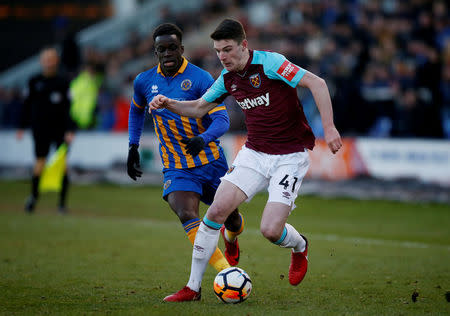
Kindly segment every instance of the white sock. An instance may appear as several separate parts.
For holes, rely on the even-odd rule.
[[[201,286],[202,279],[210,258],[215,250],[216,249],[220,233],[220,231],[215,229],[210,228],[201,222],[195,238],[193,249],[191,269],[190,277],[187,286],[194,291],[198,292]]]
[[[283,241],[279,244],[281,247],[288,248],[293,248],[294,253],[295,252],[301,252],[305,251],[306,246],[306,242],[304,239],[293,226],[287,223],[285,225],[286,231],[287,229],[286,235]]]

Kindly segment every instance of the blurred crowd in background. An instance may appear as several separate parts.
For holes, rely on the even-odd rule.
[[[243,23],[246,30],[250,48],[275,51],[283,54],[292,62],[322,77],[327,81],[332,98],[336,125],[343,136],[442,138],[450,139],[450,17],[447,2],[442,0],[429,1],[425,0],[347,0],[302,1],[290,0],[269,1],[243,0],[206,0],[200,12],[174,12],[168,7],[161,7],[158,24],[164,22],[173,22],[184,30],[184,46],[189,49],[189,61],[207,70],[216,78],[222,69],[209,39],[191,44],[188,39],[209,24],[227,16],[237,18]],[[153,52],[152,28],[145,37],[131,29],[127,44],[112,50],[102,51],[92,47],[78,47],[74,35],[69,33],[61,44],[62,68],[72,80],[91,78],[95,107],[92,120],[79,128],[106,131],[127,131],[128,111],[133,89],[133,80],[137,74],[158,64]],[[16,128],[19,120],[20,110],[23,99],[23,89],[4,89],[0,88],[0,128]],[[316,136],[322,136],[321,122],[310,91],[300,89],[299,93],[305,112]],[[243,131],[243,114],[233,100],[227,100],[233,131]],[[152,131],[152,120],[147,120],[145,128]]]

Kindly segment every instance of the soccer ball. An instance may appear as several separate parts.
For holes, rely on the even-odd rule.
[[[214,292],[218,298],[220,300],[225,303],[232,303],[234,304],[242,302],[247,299],[251,292],[252,288],[252,283],[248,274],[243,270],[237,267],[231,267],[223,270],[218,273],[214,280]]]

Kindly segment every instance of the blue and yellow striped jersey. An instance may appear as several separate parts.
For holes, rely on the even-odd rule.
[[[165,109],[156,110],[151,113],[153,120],[156,134],[160,142],[159,149],[164,169],[174,168],[179,169],[196,167],[207,164],[224,155],[218,139],[229,127],[229,120],[225,106],[220,104],[201,119],[184,117]],[[194,100],[199,98],[207,91],[214,81],[209,73],[190,63],[184,58],[183,63],[175,76],[171,77],[165,77],[161,70],[159,65],[139,74],[134,81],[134,95],[131,105],[143,110],[155,95],[161,94],[173,99],[182,100]],[[198,156],[194,157],[186,153],[182,139],[194,137],[201,134],[206,144],[205,149],[200,152]]]

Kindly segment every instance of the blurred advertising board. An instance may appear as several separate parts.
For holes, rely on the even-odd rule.
[[[311,161],[307,177],[316,179],[339,180],[345,180],[360,176],[369,176],[382,179],[402,179],[406,178],[417,179],[425,182],[434,183],[450,186],[450,141],[446,140],[395,139],[344,138],[341,150],[334,156],[323,139],[317,139],[314,150],[309,152]],[[227,135],[222,143],[230,163],[245,142],[245,135],[239,135],[231,136]]]
[[[446,140],[430,140],[408,139],[401,140],[387,139],[378,140],[374,139],[359,138],[355,140],[355,146],[363,161],[369,175],[379,178],[387,179],[406,178],[412,178],[421,180],[425,182],[437,183],[450,186],[450,141]]]
[[[425,182],[450,186],[450,140],[390,139],[346,138],[343,142],[343,148],[335,155],[330,152],[324,140],[320,139],[316,140],[314,151],[310,151],[311,163],[307,177],[316,179],[339,180],[349,179],[360,176],[369,176],[382,179],[417,179]],[[128,137],[127,133],[78,132],[69,152],[69,166],[75,166],[87,169],[105,170],[114,167],[126,164],[128,145]],[[1,131],[0,136],[0,167],[31,167],[33,163],[33,157],[31,136],[28,132],[21,141],[16,140],[14,131]],[[146,132],[141,140],[140,149],[143,169],[149,172],[160,172],[162,168],[160,159],[158,141],[154,133]],[[246,139],[245,135],[226,134],[220,140],[230,165]]]

